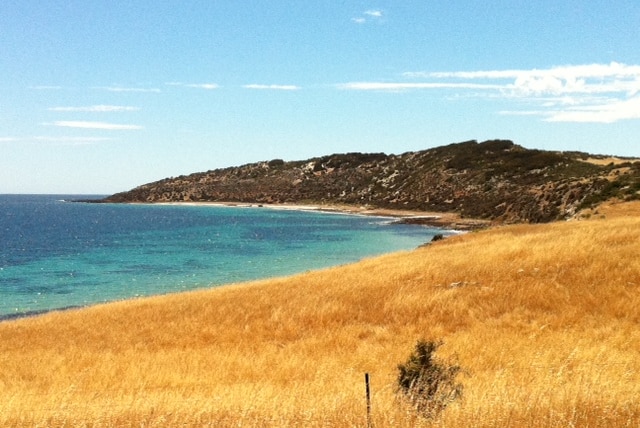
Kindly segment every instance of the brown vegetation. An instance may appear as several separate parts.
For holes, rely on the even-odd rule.
[[[392,254],[354,264],[291,277],[97,306],[0,323],[0,426],[177,426],[342,427],[366,426],[363,373],[371,373],[373,426],[491,427],[635,427],[640,425],[640,311],[640,202],[607,206],[583,221],[501,227],[444,239],[415,251]],[[418,339],[444,341],[437,354],[446,359],[454,357],[463,370],[464,397],[450,404],[437,420],[423,420],[396,398],[397,365],[404,361]]]
[[[507,223],[525,222],[538,223],[569,218],[582,208],[594,206],[613,197],[630,200],[640,198],[640,163],[633,159],[604,162],[607,157],[575,152],[558,152],[526,149],[507,140],[489,140],[481,143],[470,141],[397,155],[352,153],[336,154],[300,161],[274,160],[192,174],[145,184],[129,191],[113,195],[103,201],[110,202],[231,202],[267,204],[279,203],[364,206],[377,209],[452,212],[467,218],[494,220]]]

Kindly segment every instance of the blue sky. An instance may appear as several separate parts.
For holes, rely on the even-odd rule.
[[[0,10],[0,193],[114,193],[162,178],[276,158],[295,160],[334,153],[359,152],[404,153],[466,140],[509,139],[528,148],[581,151],[622,156],[640,156],[640,3],[636,0],[443,1],[255,0],[248,2],[225,0],[187,1],[5,0]]]

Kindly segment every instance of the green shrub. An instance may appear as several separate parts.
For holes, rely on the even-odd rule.
[[[445,239],[444,238],[444,235],[442,234],[437,234],[432,237],[431,242],[434,242]]]
[[[444,410],[449,403],[462,396],[462,385],[456,382],[456,377],[461,370],[460,366],[438,361],[433,354],[443,342],[438,342],[419,340],[413,352],[405,363],[398,365],[399,374],[397,379],[398,385],[398,393],[414,407],[418,413],[427,418],[434,418]]]

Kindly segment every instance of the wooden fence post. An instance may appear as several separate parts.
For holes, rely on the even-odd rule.
[[[365,386],[366,394],[367,416],[367,427],[370,428],[372,427],[371,416],[371,409],[370,388],[370,384],[369,373],[365,373]]]

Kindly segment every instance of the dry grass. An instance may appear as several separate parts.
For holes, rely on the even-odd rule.
[[[603,166],[605,165],[612,164],[617,165],[623,163],[632,162],[636,162],[640,161],[640,159],[636,158],[620,158],[611,156],[613,157],[593,158],[588,158],[583,161],[585,162]]]
[[[503,227],[449,238],[413,252],[398,253],[341,267],[286,278],[218,288],[211,290],[123,302],[0,323],[0,426],[178,426],[339,427],[366,426],[364,372],[371,373],[373,426],[512,427],[635,427],[640,425],[640,310],[640,203],[609,206],[588,221]],[[437,353],[443,358],[454,356],[463,369],[464,398],[448,408],[437,421],[422,421],[394,397],[396,366],[407,358],[419,338],[445,341]]]

